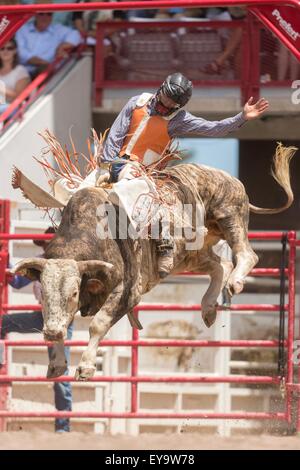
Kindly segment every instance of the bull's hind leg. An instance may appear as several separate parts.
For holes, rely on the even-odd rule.
[[[252,249],[249,243],[245,220],[237,215],[234,215],[217,221],[222,231],[225,238],[233,252],[233,258],[234,268],[229,278],[226,286],[230,295],[239,294],[243,289],[246,277],[258,261],[258,257]]]
[[[211,248],[210,248],[205,258],[201,261],[200,270],[206,272],[210,275],[211,281],[207,290],[202,300],[202,317],[205,324],[208,327],[212,326],[216,319],[218,305],[217,300],[222,290],[226,284],[233,268],[231,261],[224,260],[214,253]]]

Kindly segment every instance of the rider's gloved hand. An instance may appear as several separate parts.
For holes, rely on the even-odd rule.
[[[117,183],[119,174],[123,168],[128,162],[129,157],[125,156],[124,157],[116,159],[116,161],[111,163],[110,170],[110,183]]]

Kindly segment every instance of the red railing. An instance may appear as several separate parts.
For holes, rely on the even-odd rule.
[[[269,86],[277,87],[291,86],[292,80],[291,71],[287,70],[285,75],[281,68],[279,57],[281,53],[280,43],[257,19],[250,12],[244,20],[236,21],[165,21],[101,22],[97,24],[95,59],[95,104],[101,107],[104,89],[137,88],[145,87],[158,88],[169,73],[181,70],[192,80],[195,87],[235,87],[241,90],[241,106],[252,96],[257,99],[262,87]],[[224,52],[229,35],[242,30],[239,44],[228,56],[218,73],[212,73],[208,66]],[[113,52],[106,53],[104,38],[110,41]],[[281,74],[284,78],[279,78]]]
[[[289,247],[289,261],[285,274],[289,281],[288,286],[288,304],[283,307],[287,313],[288,329],[287,338],[282,342],[287,352],[287,370],[284,384],[283,377],[278,375],[272,376],[237,375],[223,376],[174,376],[170,375],[162,376],[139,376],[138,359],[138,347],[168,346],[172,347],[185,346],[194,347],[277,348],[280,342],[273,340],[234,340],[222,341],[200,340],[149,340],[139,339],[139,331],[133,328],[131,340],[103,340],[100,345],[109,347],[122,346],[131,347],[131,374],[127,376],[97,376],[91,379],[92,382],[119,382],[131,384],[131,410],[127,412],[37,412],[8,411],[5,399],[1,401],[0,418],[19,417],[46,417],[50,418],[65,417],[118,418],[128,419],[135,418],[179,418],[275,420],[285,421],[290,425],[292,421],[292,405],[295,392],[300,392],[300,372],[298,376],[299,382],[295,383],[294,377],[293,350],[295,331],[295,268],[296,246],[300,246],[300,241],[296,240],[295,232],[290,231],[287,235]],[[285,412],[270,413],[266,412],[245,412],[225,413],[203,412],[184,413],[142,412],[138,410],[138,384],[146,382],[161,383],[215,383],[284,385],[286,393]],[[65,376],[50,380],[42,376],[8,376],[7,365],[0,372],[0,388],[3,397],[7,397],[7,387],[11,386],[13,382],[74,382],[75,378]],[[136,315],[143,311],[201,311],[201,305],[161,304],[141,304],[134,309]],[[230,308],[235,311],[279,311],[280,305],[264,304],[257,304],[240,305],[236,304]],[[46,346],[50,344],[43,341],[23,340],[18,341],[5,340],[1,342],[7,353],[7,348],[14,346]],[[10,310],[33,310],[41,308],[35,305],[22,305],[18,307],[7,303],[6,293],[0,301],[0,315]],[[49,239],[52,235],[11,234],[7,233],[0,233],[0,240],[19,239]],[[284,236],[283,232],[261,232],[249,234],[249,238],[257,240],[279,240]],[[251,275],[269,276],[278,276],[279,272],[277,268],[254,269]],[[0,261],[0,279],[5,279],[7,272],[7,259],[3,257]],[[86,341],[73,341],[64,343],[73,347],[87,345]],[[298,397],[298,417],[297,426],[299,432],[300,426],[299,395]],[[7,285],[3,291],[7,291]]]
[[[8,263],[8,240],[0,240],[0,329],[1,327],[3,310],[2,312],[1,304],[8,302],[8,297],[7,280],[5,271],[3,270],[4,266],[7,267]],[[0,200],[0,231],[6,233],[10,232],[10,202],[7,200]],[[7,405],[8,397],[8,392],[9,390],[7,385],[3,384],[0,388],[0,410],[6,409]],[[7,349],[5,346],[1,352],[0,348],[0,353],[2,356],[4,364],[0,370],[0,375],[3,374],[3,375],[7,374]],[[6,423],[3,418],[0,422],[0,431],[4,431],[6,428]]]

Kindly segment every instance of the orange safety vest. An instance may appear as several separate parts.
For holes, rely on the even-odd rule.
[[[169,117],[155,116],[149,116],[147,109],[148,101],[154,96],[147,93],[145,93],[138,99],[136,107],[133,112],[128,132],[125,138],[120,154],[120,156],[128,155],[131,160],[136,160],[145,165],[148,165],[159,160],[162,154],[167,147],[171,139],[168,133],[168,121],[173,115]]]

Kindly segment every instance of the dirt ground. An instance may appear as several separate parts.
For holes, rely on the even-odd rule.
[[[205,450],[221,450],[238,449],[242,450],[253,449],[262,450],[266,449],[281,450],[300,450],[300,436],[282,437],[266,435],[262,436],[254,436],[225,438],[214,436],[206,436],[194,434],[185,435],[175,434],[143,434],[138,437],[121,435],[113,436],[109,436],[91,433],[82,433],[74,432],[67,434],[58,434],[41,431],[36,432],[3,432],[0,436],[0,450],[39,450],[73,449],[88,450],[96,449],[107,450],[152,450],[156,449],[163,450],[178,450],[182,449]]]

